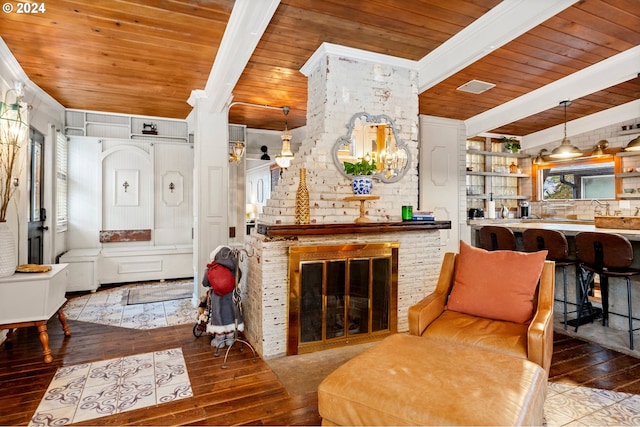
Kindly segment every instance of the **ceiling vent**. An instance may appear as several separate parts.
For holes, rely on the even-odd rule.
[[[477,80],[472,80],[457,88],[457,90],[471,93],[475,94],[479,94],[484,92],[496,86],[495,84],[485,82]]]

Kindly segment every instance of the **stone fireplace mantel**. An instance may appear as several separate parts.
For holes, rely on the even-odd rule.
[[[258,233],[270,237],[302,236],[325,235],[360,233],[384,233],[405,232],[426,230],[451,229],[451,221],[403,221],[401,222],[384,222],[362,223],[358,224],[354,223],[303,224],[305,225],[293,224],[270,224],[258,223],[256,228]]]

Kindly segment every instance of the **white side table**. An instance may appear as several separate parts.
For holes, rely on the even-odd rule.
[[[40,339],[43,348],[44,362],[49,364],[53,359],[48,343],[47,322],[56,312],[66,336],[71,336],[62,307],[66,301],[65,295],[68,277],[67,264],[54,264],[50,272],[40,273],[16,273],[8,277],[0,278],[0,329],[10,329],[7,338],[7,343],[11,342],[13,328],[36,326],[40,334]]]

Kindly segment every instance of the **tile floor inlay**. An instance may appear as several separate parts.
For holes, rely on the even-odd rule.
[[[165,403],[193,396],[184,358],[180,348],[164,350],[90,363],[62,367],[58,369],[31,421],[29,426],[60,425],[67,425],[127,411]]]
[[[195,322],[196,308],[191,298],[133,305],[126,305],[126,299],[129,289],[144,287],[158,288],[163,287],[170,287],[177,283],[183,283],[187,281],[170,281],[172,282],[161,282],[139,283],[124,285],[70,299],[64,307],[63,310],[68,319],[135,329],[149,329],[186,324]],[[193,279],[189,279],[188,282],[193,283]]]

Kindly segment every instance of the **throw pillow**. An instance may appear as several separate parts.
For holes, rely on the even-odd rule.
[[[546,250],[528,253],[516,251],[489,251],[471,246],[461,240],[453,287],[448,300],[446,309],[491,319],[509,321],[522,324],[527,323],[532,319],[534,304],[533,299],[547,254]]]

